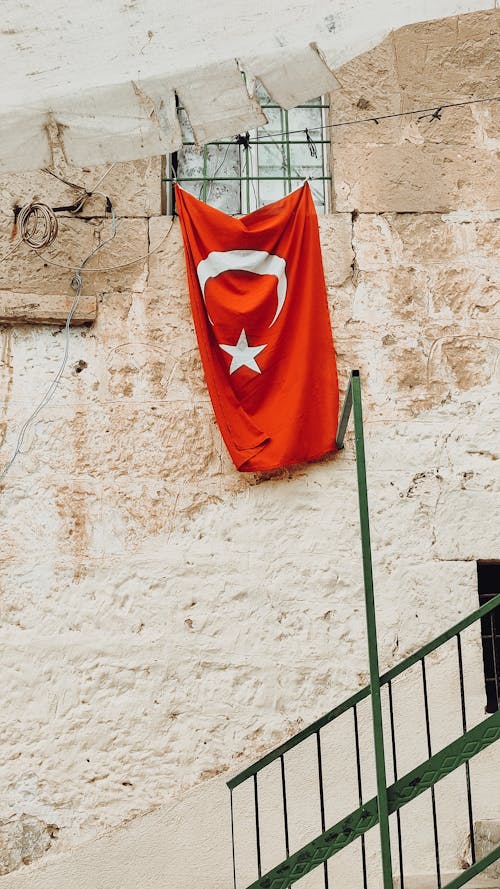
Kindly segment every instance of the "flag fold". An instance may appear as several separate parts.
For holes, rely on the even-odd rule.
[[[191,305],[205,377],[219,428],[235,465],[241,471],[262,471],[314,460],[335,449],[338,408],[338,392],[335,356],[326,295],[316,213],[308,183],[284,198],[240,218],[231,217],[203,203],[176,185],[176,203],[183,235]]]

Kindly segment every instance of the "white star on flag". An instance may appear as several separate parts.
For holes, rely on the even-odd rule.
[[[243,329],[235,346],[223,344],[219,344],[219,347],[233,357],[229,370],[230,375],[241,367],[246,366],[251,370],[260,374],[262,372],[255,360],[255,357],[266,348],[267,344],[254,347],[249,346],[245,330]]]

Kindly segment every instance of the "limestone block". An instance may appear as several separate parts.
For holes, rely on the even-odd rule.
[[[157,215],[161,214],[161,159],[153,157],[143,160],[80,169],[64,165],[59,165],[55,172],[68,181],[83,186],[90,192],[94,186],[105,195],[109,195],[117,216],[138,217]],[[2,227],[13,220],[13,207],[23,205],[34,199],[40,200],[52,207],[72,205],[78,198],[80,193],[43,171],[0,176],[0,218]],[[104,203],[102,197],[96,196],[87,201],[81,215],[87,217],[104,215]],[[107,174],[99,186],[99,181],[108,170]]]
[[[443,110],[441,121],[430,119],[430,115],[414,116],[331,129],[334,205],[338,211],[357,210],[361,212],[395,210],[443,211],[455,207],[496,208],[500,200],[493,153],[498,147],[495,105],[487,103]],[[396,31],[379,46],[341,68],[338,73],[341,89],[332,94],[332,121],[346,119],[352,120],[416,109],[491,95],[491,84],[495,82],[496,48],[498,41],[498,12],[493,10],[409,26]]]
[[[477,252],[482,256],[494,258],[497,257],[500,250],[500,227],[498,223],[500,217],[500,213],[496,214],[492,214],[491,218],[482,218],[475,223],[475,244]]]
[[[420,330],[427,321],[439,321],[446,326],[460,324],[462,329],[451,330],[435,329],[435,335],[439,338],[446,335],[490,337],[492,348],[500,333],[498,314],[498,284],[494,270],[482,272],[473,268],[458,265],[452,268],[444,266],[435,268],[396,267],[391,271],[359,272],[352,308],[352,320],[370,323],[383,322],[387,327],[386,334],[396,333],[399,323],[413,324],[418,317]]]
[[[446,446],[446,454],[456,468],[462,475],[466,474],[472,485],[481,485],[482,478],[488,485],[492,475],[498,475],[499,470],[496,464],[500,458],[500,445],[496,428],[496,407],[486,398],[483,404],[473,412],[477,418],[477,427],[466,422],[460,422],[460,417],[449,435]],[[464,420],[470,415],[471,407],[465,404],[461,412]]]
[[[4,360],[0,364],[0,384],[2,388],[2,406],[3,418],[9,425],[9,439],[48,389],[61,365],[65,350],[65,333],[61,323],[54,330],[46,330],[38,325],[8,325],[0,333],[0,342]],[[101,376],[99,345],[87,328],[77,327],[70,330],[68,359],[65,370],[50,405],[95,402],[99,397]],[[31,435],[27,435],[26,446],[31,442]],[[19,372],[14,373],[14,363]]]
[[[435,291],[449,290],[448,302],[467,302],[464,317],[479,316],[494,310],[495,300],[496,255],[500,245],[498,237],[497,212],[470,211],[462,213],[442,215],[431,213],[359,214],[352,225],[357,267],[362,271],[390,271],[402,266],[424,270],[428,281],[428,290],[431,296]],[[440,296],[429,302],[430,313],[439,311]],[[462,299],[457,298],[462,292]]]
[[[433,339],[428,355],[427,366],[428,382],[447,382],[450,387],[466,390],[480,385],[498,381],[500,349],[500,332],[495,336],[487,332],[477,330],[466,334],[449,332]]]
[[[445,318],[476,319],[494,326],[483,332],[487,335],[500,337],[500,317],[499,282],[497,269],[493,267],[483,272],[476,269],[458,266],[430,271],[428,285],[430,294],[429,313],[434,316],[440,315]]]
[[[4,290],[0,292],[0,323],[64,324],[73,301],[70,295],[45,295],[18,293]],[[80,299],[71,321],[72,326],[95,321],[97,311],[96,297],[83,294]]]
[[[476,854],[476,860],[480,860],[495,849],[500,845],[500,820],[482,820],[475,823],[474,828],[474,834]],[[485,870],[485,874],[492,879],[500,879],[500,866],[498,861]]]
[[[359,149],[345,141],[345,145],[336,145],[334,178],[335,192],[335,207],[336,211],[383,212],[388,211],[411,212],[446,212],[455,208],[496,209],[500,202],[500,191],[494,158],[491,152],[471,146],[464,150],[452,146],[427,144],[366,145]]]
[[[476,559],[492,560],[498,557],[498,530],[500,518],[500,506],[497,481],[497,491],[467,490],[451,491],[438,503],[434,520],[435,539],[434,548],[437,557],[443,559]]]
[[[471,106],[471,113],[475,123],[475,140],[477,145],[482,145],[486,150],[498,151],[500,143],[500,121],[496,105],[496,103],[485,102],[485,103]]]
[[[397,113],[400,109],[401,98],[397,76],[396,59],[392,37],[388,37],[370,51],[365,53],[336,70],[336,75],[341,87],[330,95],[330,111],[332,123],[337,121],[369,118],[371,114],[384,114]],[[347,139],[357,142],[366,134],[372,132],[375,125],[365,127],[357,126],[329,130],[333,139]]]
[[[78,268],[84,258],[112,234],[110,221],[95,219],[88,220],[64,218],[60,223],[58,236],[50,247],[38,254],[26,245],[22,243],[10,257],[0,265],[0,288],[44,295],[56,293],[72,293],[70,286],[74,269]],[[147,219],[126,219],[119,221],[116,237],[89,261],[87,271],[83,275],[83,293],[95,295],[103,291],[112,291],[118,287],[130,290],[143,289],[148,262],[144,259],[127,267],[107,272],[99,273],[90,269],[120,266],[134,258],[143,257],[148,251],[148,236]],[[2,254],[11,248],[8,226],[4,223],[1,228],[0,243]]]
[[[424,318],[427,314],[428,294],[426,276],[422,270],[409,268],[397,268],[389,272],[374,273],[366,272],[359,273],[352,310],[353,320],[361,320],[374,324],[384,321],[387,326],[386,333],[392,334],[402,322],[413,322],[416,317]]]
[[[56,825],[44,823],[35,817],[24,814],[18,816],[14,816],[6,821],[0,821],[0,876],[3,876],[42,857],[52,844],[53,838],[57,837],[58,829]]]
[[[435,102],[467,100],[471,96],[479,97],[491,95],[491,84],[495,82],[497,75],[495,59],[498,47],[498,32],[499,26],[498,11],[493,9],[465,15],[421,23],[401,28],[393,33],[399,80],[408,107],[420,107]]]
[[[394,230],[394,221],[395,215],[362,213],[353,220],[353,243],[355,251],[356,263],[360,271],[388,270],[393,268],[401,263],[401,239]],[[411,214],[410,219],[419,219],[421,217]]]
[[[96,478],[106,471],[111,478],[146,477],[152,474],[155,478],[182,482],[196,471],[192,481],[193,493],[197,492],[201,479],[218,477],[221,470],[221,451],[223,447],[213,416],[210,402],[207,397],[204,402],[198,401],[189,405],[180,401],[136,404],[119,399],[103,408],[82,405],[81,409],[58,408],[54,405],[40,416],[30,447],[29,459],[33,461],[33,469],[47,464],[65,474]]]
[[[179,292],[179,288],[187,292],[187,280],[183,246],[179,222],[177,218],[167,217],[154,217],[149,220],[149,231],[150,249],[154,251],[149,259],[149,272],[148,285],[153,288],[171,293]]]
[[[338,286],[343,284],[350,276],[352,272],[351,266],[354,256],[352,248],[352,223],[350,214],[335,213],[326,216],[322,216],[318,218],[325,279],[327,286]]]

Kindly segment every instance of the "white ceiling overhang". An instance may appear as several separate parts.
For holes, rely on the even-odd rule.
[[[176,94],[186,110],[199,144],[235,135],[264,122],[261,110],[249,93],[255,78],[259,78],[276,102],[287,109],[336,88],[335,68],[377,44],[392,30],[405,24],[493,7],[495,0],[299,0],[212,0],[188,0],[184,3],[154,0],[2,0],[0,12],[0,52],[3,80],[0,102],[0,171],[22,171],[51,165],[54,149],[61,150],[69,162],[80,166],[111,161],[130,160],[174,151],[181,145],[176,113]]]

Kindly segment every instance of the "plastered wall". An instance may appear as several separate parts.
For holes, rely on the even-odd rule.
[[[55,397],[39,418],[1,489],[0,643],[3,678],[0,781],[0,886],[11,889],[68,886],[125,889],[181,885],[213,887],[229,885],[224,779],[367,682],[360,553],[352,440],[336,458],[266,476],[240,475],[232,467],[215,424],[204,384],[190,314],[178,221],[161,215],[159,159],[115,166],[100,186],[112,197],[119,223],[116,238],[94,260],[106,269],[158,248],[149,258],[117,271],[84,275],[84,293],[97,300],[96,322],[72,330],[69,365]],[[334,211],[319,224],[342,389],[350,368],[360,367],[363,383],[381,666],[390,666],[477,606],[476,559],[498,559],[498,406],[500,335],[498,320],[498,178],[493,175],[499,136],[497,105],[486,104],[444,112],[442,120],[414,119],[331,130]],[[331,96],[334,120],[494,94],[498,15],[491,11],[403,29],[337,72],[343,89]],[[2,463],[11,456],[20,426],[57,371],[65,343],[59,326],[2,325],[0,371]],[[71,272],[51,265],[74,266],[110,231],[97,198],[86,219],[61,219],[60,236],[43,259],[22,246],[0,265],[0,297],[68,295]],[[1,255],[11,247],[12,204],[36,196],[52,204],[73,193],[43,173],[0,180]],[[442,655],[434,670],[435,744],[443,747],[457,730],[452,657]],[[447,825],[445,865],[453,871],[466,856],[467,826],[455,785],[441,799]],[[411,685],[397,703],[407,769],[426,757]],[[484,716],[480,640],[472,633],[467,644],[471,724]],[[500,817],[498,788],[491,788],[496,756],[478,770],[477,818]],[[428,845],[422,834],[409,842],[411,872],[427,870]],[[298,820],[296,844],[314,836],[315,825],[306,808]],[[336,784],[327,806],[332,818],[351,797]],[[92,186],[105,169],[76,170],[58,170]],[[349,746],[341,737],[332,744],[332,775]],[[240,860],[242,886],[253,867],[250,851]],[[371,782],[368,721],[366,725],[366,788]],[[308,767],[297,765],[297,798]],[[376,880],[376,846],[368,857]],[[95,876],[89,860],[106,862]],[[164,861],[165,842],[177,850]]]

